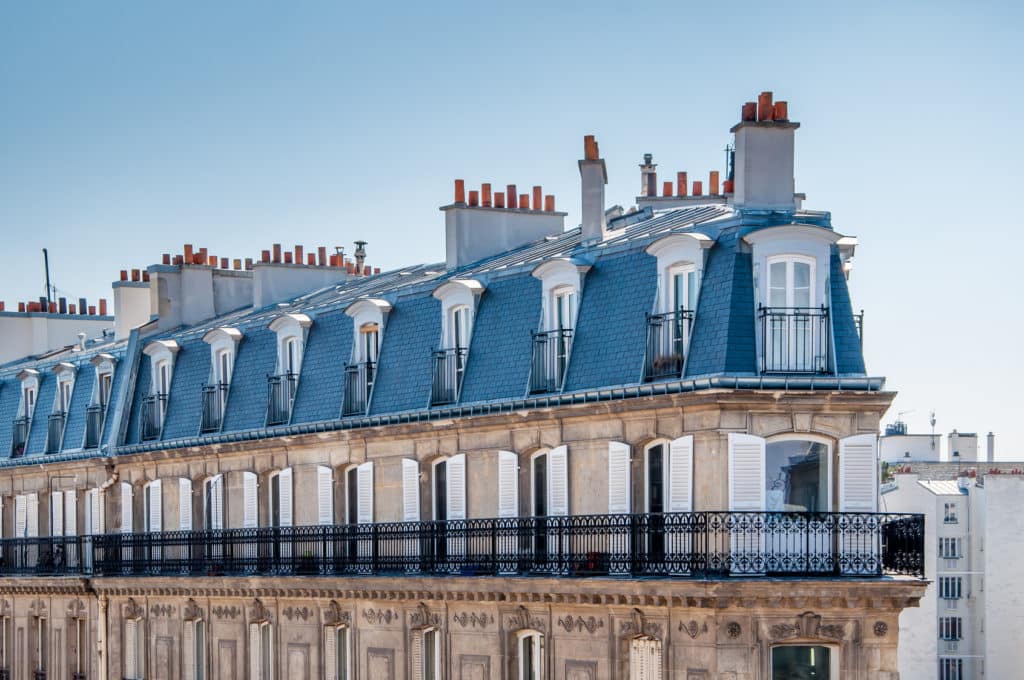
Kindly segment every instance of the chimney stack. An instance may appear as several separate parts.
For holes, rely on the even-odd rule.
[[[657,197],[657,181],[656,164],[653,163],[653,156],[649,153],[645,153],[643,159],[643,163],[640,164],[641,176],[641,187],[640,196],[653,197]]]
[[[735,136],[734,182],[727,182],[726,193],[733,191],[735,206],[742,208],[790,211],[796,209],[794,174],[794,152],[795,132],[800,123],[788,121],[788,105],[785,101],[773,102],[773,93],[766,91],[760,94],[756,103],[748,102],[742,106],[741,121],[730,129]]]
[[[607,183],[607,172],[605,162],[600,156],[598,145],[594,135],[586,135],[584,139],[584,158],[578,162],[581,179],[582,213],[582,243],[593,243],[603,241],[607,231],[607,223],[605,211],[605,187]]]
[[[989,432],[987,436],[987,441],[986,456],[987,462],[995,462],[995,437],[993,432]]]

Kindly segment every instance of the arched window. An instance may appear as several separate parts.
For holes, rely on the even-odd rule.
[[[540,680],[544,679],[545,643],[544,634],[534,630],[521,630],[516,634],[517,662],[517,680]]]
[[[276,374],[268,378],[269,398],[266,425],[279,425],[288,423],[291,419],[292,410],[301,371],[306,334],[312,323],[310,317],[304,314],[284,314],[271,321],[270,329],[276,333],[278,352]]]
[[[768,440],[765,447],[765,510],[779,512],[827,512],[832,510],[831,486],[832,472],[830,443],[824,437],[804,438],[799,435],[785,435]]]

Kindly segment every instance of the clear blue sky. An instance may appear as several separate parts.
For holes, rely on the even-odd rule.
[[[832,211],[835,228],[861,239],[851,283],[855,306],[865,308],[868,371],[887,377],[911,428],[926,431],[929,410],[937,410],[939,430],[996,431],[1000,458],[1024,459],[1021,274],[1022,88],[1021,8],[1017,3],[941,2],[589,3],[559,10],[554,3],[193,3],[4,3],[0,8],[0,222],[7,260],[0,270],[0,298],[10,302],[43,294],[41,247],[49,247],[54,284],[74,296],[103,297],[120,268],[144,267],[189,241],[228,257],[254,256],[274,242],[350,246],[359,237],[368,241],[369,262],[384,268],[443,258],[443,221],[437,207],[451,200],[452,178],[543,186],[578,223],[578,160],[584,134],[595,133],[609,166],[608,202],[630,205],[639,184],[637,162],[650,151],[664,173],[687,169],[694,177],[722,167],[724,148],[743,102],[770,88],[802,125],[797,138],[797,188],[808,195],[807,207]]]

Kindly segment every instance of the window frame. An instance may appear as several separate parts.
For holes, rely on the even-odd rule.
[[[767,510],[768,501],[767,494],[769,481],[767,477],[768,459],[768,448],[771,444],[786,441],[804,441],[825,445],[826,451],[827,469],[826,473],[828,494],[826,500],[826,512],[833,512],[838,511],[839,500],[834,492],[839,465],[836,459],[838,452],[837,442],[828,437],[808,432],[787,432],[765,437],[765,457],[764,461],[765,473],[765,506]]]
[[[530,511],[528,516],[533,517],[545,517],[549,516],[550,510],[550,481],[548,473],[549,464],[547,456],[550,454],[551,449],[543,448],[532,453],[529,458],[530,480]],[[543,457],[544,459],[545,481],[543,499],[545,513],[541,515],[536,513],[537,499],[536,461]]]
[[[944,502],[944,517],[943,524],[958,524],[958,517],[959,511],[958,504],[955,502]]]
[[[542,632],[532,629],[523,629],[515,632],[516,640],[516,676],[518,680],[544,680],[545,676],[545,637]],[[533,671],[530,675],[526,675],[524,648],[527,640],[534,640],[532,659],[533,663]]]
[[[833,680],[839,680],[840,676],[840,664],[841,648],[837,645],[824,643],[820,641],[812,641],[808,642],[788,643],[773,644],[769,647],[768,654],[768,665],[767,670],[769,680],[771,680],[775,649],[792,647],[825,648],[829,650],[829,677]]]
[[[766,257],[764,294],[763,298],[765,307],[772,308],[780,308],[780,306],[772,304],[772,285],[771,272],[773,264],[785,264],[785,283],[784,292],[786,299],[781,308],[788,309],[814,309],[820,306],[816,282],[818,261],[813,256],[797,253],[781,253]],[[808,306],[795,304],[796,289],[795,282],[795,268],[796,264],[804,264],[809,266],[808,289]]]
[[[356,364],[372,361],[378,362],[387,317],[392,308],[391,304],[384,300],[373,298],[364,298],[353,303],[345,309],[345,314],[352,319],[353,329],[352,349],[350,353],[350,362]],[[376,346],[373,358],[369,360],[364,343],[364,329],[375,324],[377,333]]]
[[[471,344],[479,298],[485,290],[483,285],[478,281],[471,279],[451,279],[437,288],[433,293],[433,297],[441,302],[442,324],[440,342],[440,349],[454,349],[458,347],[468,351]],[[464,332],[460,333],[460,337],[456,337],[455,315],[461,308],[465,308]],[[457,344],[464,341],[464,345]]]
[[[305,342],[308,335],[308,331],[312,324],[312,319],[306,314],[295,313],[284,314],[276,318],[269,324],[269,328],[276,334],[277,357],[275,366],[277,375],[291,374],[298,378],[301,372],[305,349]]]
[[[20,387],[19,407],[16,415],[21,418],[26,418],[31,422],[34,418],[34,413],[38,405],[38,399],[40,379],[39,372],[34,369],[27,369],[20,372],[18,376]]]

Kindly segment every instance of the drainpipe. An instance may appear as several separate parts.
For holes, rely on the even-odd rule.
[[[104,593],[99,596],[99,618],[97,631],[98,677],[103,678],[108,678],[107,645],[108,613],[108,596]]]

